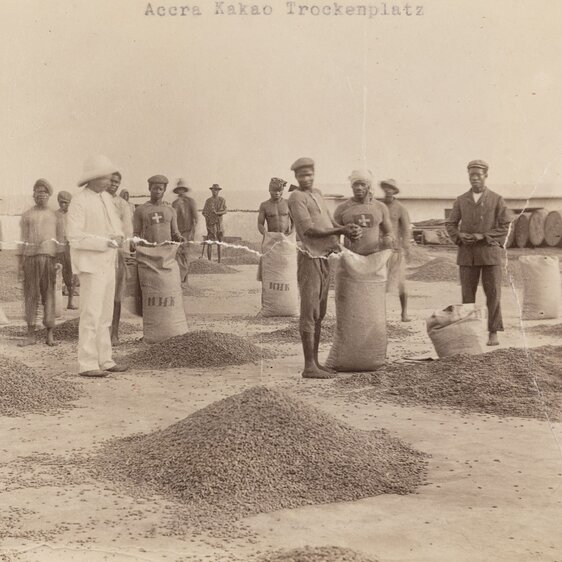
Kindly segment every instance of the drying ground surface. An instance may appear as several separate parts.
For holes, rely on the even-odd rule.
[[[293,319],[259,318],[260,292],[255,265],[236,265],[237,272],[192,275],[185,303],[191,333],[229,334],[243,340],[237,354],[249,351],[248,362],[235,365],[215,360],[212,367],[198,366],[153,369],[145,364],[100,380],[78,380],[75,339],[70,337],[52,349],[40,343],[26,348],[18,347],[22,310],[12,253],[0,252],[3,291],[0,304],[16,329],[0,331],[0,351],[9,366],[24,364],[49,387],[48,398],[66,381],[73,383],[72,395],[60,396],[66,407],[21,409],[0,418],[0,561],[218,561],[298,560],[303,562],[359,560],[398,561],[560,561],[562,549],[562,424],[541,414],[541,397],[518,410],[517,396],[509,393],[510,402],[502,402],[478,411],[471,400],[494,397],[495,358],[477,364],[490,366],[486,386],[470,391],[486,373],[477,375],[472,360],[458,363],[459,372],[430,382],[431,368],[405,359],[435,356],[424,323],[433,310],[460,302],[460,286],[453,280],[409,281],[411,323],[400,325],[398,295],[388,295],[387,314],[389,323],[388,370],[377,375],[345,375],[333,382],[301,379],[302,357]],[[390,487],[366,486],[366,494],[341,495],[342,473],[305,490],[326,490],[325,503],[297,490],[304,480],[294,479],[302,468],[287,456],[290,501],[268,503],[267,479],[260,481],[259,496],[253,495],[251,481],[229,491],[237,506],[234,525],[217,529],[202,519],[193,525],[189,496],[176,497],[160,484],[162,475],[172,475],[171,488],[180,487],[198,475],[190,472],[177,482],[170,470],[187,455],[200,467],[195,451],[182,449],[182,440],[174,440],[174,428],[190,430],[185,442],[209,455],[213,442],[198,442],[192,433],[192,421],[219,412],[212,423],[205,423],[215,441],[237,461],[236,447],[258,456],[262,473],[270,466],[263,457],[277,450],[244,447],[243,426],[275,438],[258,413],[236,418],[237,396],[256,387],[282,393],[274,406],[295,400],[313,408],[328,429],[322,439],[306,441],[310,447],[330,440],[341,423],[362,435],[385,436],[374,443],[373,460],[392,450],[422,455],[423,471],[405,487],[403,478]],[[521,323],[518,314],[521,290],[517,283],[503,289],[504,328],[499,351],[487,348],[515,366],[526,365],[524,349],[560,345],[559,319]],[[142,320],[124,313],[128,325],[114,354],[118,360],[135,355],[148,358],[150,347],[142,342]],[[217,462],[217,473],[200,472],[197,493],[229,476],[245,473]],[[525,400],[536,387],[545,392],[545,413],[557,411],[546,399],[559,387],[554,378],[543,390],[541,380],[526,373]],[[540,367],[554,374],[559,353],[546,354],[543,347]],[[284,456],[272,457],[272,481],[279,482]],[[328,355],[333,329],[327,328],[321,346],[321,359]],[[451,250],[442,248],[426,252],[428,261],[437,257],[455,257]],[[22,387],[24,403],[41,396],[27,382]],[[445,385],[459,384],[466,398],[465,408]],[[231,397],[228,418],[215,402]],[[130,443],[133,449],[119,448],[120,455],[106,456],[118,443]],[[334,326],[334,304],[331,292],[327,323]],[[354,485],[361,482],[346,463],[341,463]],[[128,463],[135,478],[131,484],[121,475]],[[136,480],[159,484],[139,491]],[[388,398],[400,382],[403,398]],[[78,313],[65,310],[60,322],[74,318]],[[250,357],[254,346],[271,353]],[[167,444],[160,464],[156,445]],[[529,250],[509,251],[511,261]],[[497,379],[499,389],[505,388],[505,373]],[[312,456],[308,459],[324,459],[325,449]],[[311,418],[300,409],[300,421]],[[415,266],[424,263],[417,251]],[[31,372],[20,366],[21,377]],[[382,467],[375,463],[373,475]]]

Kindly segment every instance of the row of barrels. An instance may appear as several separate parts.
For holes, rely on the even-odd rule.
[[[562,246],[562,210],[558,211],[550,211],[543,208],[528,212],[521,213],[511,225],[509,236],[507,242],[507,247],[517,247],[521,248],[528,247],[548,246],[553,247]]]

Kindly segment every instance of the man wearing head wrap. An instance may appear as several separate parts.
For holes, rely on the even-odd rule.
[[[79,376],[88,377],[105,377],[110,372],[123,372],[127,368],[116,364],[112,357],[112,350],[110,332],[114,303],[117,251],[123,242],[124,236],[121,222],[117,214],[112,198],[107,191],[111,184],[112,174],[118,170],[107,157],[100,155],[86,159],[78,187],[85,187],[74,196],[68,212],[67,223],[67,234],[70,244],[73,270],[80,276],[80,317],[78,347]]]
[[[293,224],[289,212],[288,202],[283,197],[283,192],[287,182],[279,178],[274,177],[270,179],[269,188],[270,198],[260,204],[258,216],[258,231],[265,237],[265,232],[275,232],[287,235],[293,231]],[[257,280],[262,282],[262,262],[260,258],[257,275]]]
[[[460,269],[460,277],[463,303],[474,303],[480,276],[487,302],[489,339],[487,345],[494,346],[499,344],[497,332],[503,330],[503,323],[501,311],[501,300],[502,258],[511,219],[510,213],[502,197],[487,188],[488,164],[481,160],[470,161],[467,167],[471,189],[456,199],[453,208],[446,221],[446,228],[450,237],[458,247],[457,263]]]
[[[368,170],[354,170],[349,177],[354,196],[338,206],[334,214],[334,221],[340,225],[355,224],[361,227],[363,235],[359,238],[354,240],[346,238],[344,242],[345,247],[360,255],[369,255],[381,249],[391,247],[393,242],[392,227],[388,210],[384,204],[369,197],[372,183],[372,173]],[[382,244],[379,239],[381,229],[384,234]]]
[[[290,217],[288,203],[283,197],[283,192],[287,182],[278,178],[271,178],[269,185],[269,190],[270,198],[260,204],[258,216],[258,230],[264,236],[267,224],[267,232],[278,232],[286,234],[290,234],[293,228],[292,222]]]
[[[410,322],[407,310],[407,302],[408,298],[405,279],[406,275],[406,255],[409,251],[411,236],[411,228],[409,215],[405,207],[394,196],[400,191],[394,179],[389,179],[380,182],[380,186],[385,195],[383,201],[388,209],[392,226],[394,237],[393,253],[388,262],[388,267],[387,290],[390,291],[397,286],[401,307],[401,318],[402,322]]]
[[[23,278],[23,292],[25,308],[25,317],[27,325],[27,337],[19,346],[35,344],[35,332],[39,300],[43,303],[43,323],[46,329],[46,344],[50,346],[55,345],[53,334],[55,322],[55,296],[58,244],[63,238],[61,225],[54,211],[48,207],[48,201],[54,190],[46,179],[40,179],[35,182],[33,189],[33,197],[36,205],[22,214],[21,221],[21,241],[19,246],[18,255],[20,274]]]
[[[288,201],[289,211],[302,247],[297,256],[297,275],[300,297],[300,311],[299,330],[302,342],[305,366],[301,375],[305,378],[333,378],[336,374],[320,364],[318,356],[322,321],[326,313],[329,285],[329,263],[327,257],[332,253],[339,251],[339,235],[344,235],[354,239],[362,235],[361,227],[352,223],[345,226],[336,225],[331,219],[320,191],[313,187],[315,167],[312,158],[300,158],[291,166],[299,186],[292,193]]]
[[[56,197],[60,208],[55,211],[62,235],[61,242],[59,245],[57,258],[62,267],[62,272],[63,280],[67,290],[68,298],[67,309],[73,310],[78,308],[73,304],[74,292],[74,277],[72,269],[70,250],[70,246],[66,234],[66,227],[68,211],[72,199],[72,195],[66,191],[60,191]]]
[[[120,197],[126,201],[129,206],[129,208],[131,213],[131,217],[133,217],[136,208],[134,204],[130,201],[130,194],[128,190],[126,189],[122,189],[119,194],[119,198]]]

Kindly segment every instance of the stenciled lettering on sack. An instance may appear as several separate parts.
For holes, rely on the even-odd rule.
[[[147,297],[147,306],[152,307],[175,307],[175,297],[150,296],[152,297]]]
[[[290,289],[290,285],[286,283],[282,283],[270,282],[269,285],[269,289],[275,291],[289,291]]]

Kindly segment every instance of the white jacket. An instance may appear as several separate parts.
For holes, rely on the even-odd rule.
[[[72,199],[67,216],[67,237],[70,243],[73,273],[92,273],[104,268],[115,266],[116,250],[108,246],[108,240],[113,236],[124,236],[123,230],[112,197],[106,192],[96,193],[86,187]]]

